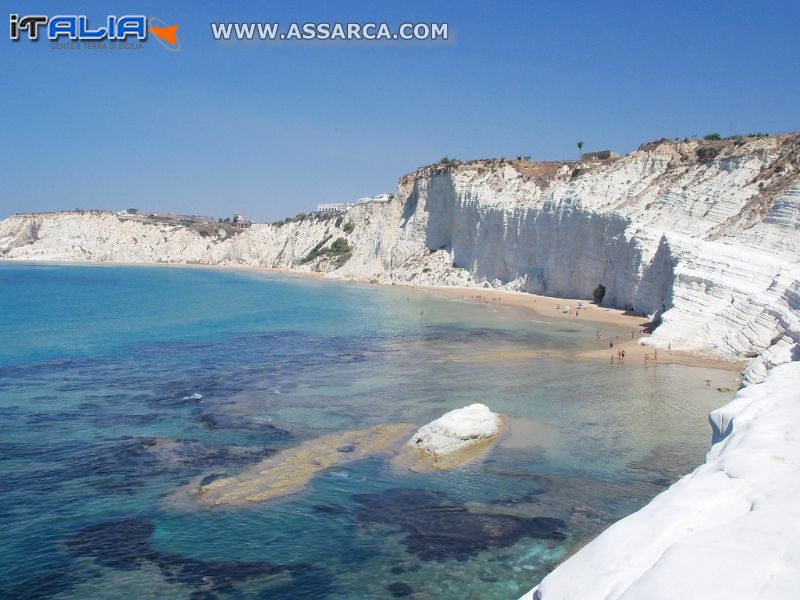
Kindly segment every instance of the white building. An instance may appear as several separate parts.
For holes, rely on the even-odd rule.
[[[336,214],[345,212],[354,205],[353,204],[345,203],[323,203],[317,205],[316,214]]]
[[[322,203],[317,205],[316,214],[340,214],[357,205],[379,203],[385,203],[391,201],[393,195],[384,193],[377,196],[361,198],[355,203]]]
[[[242,215],[237,213],[233,217],[232,222],[236,227],[240,229],[244,229],[248,228],[252,223]]]

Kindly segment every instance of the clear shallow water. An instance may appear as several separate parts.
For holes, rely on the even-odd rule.
[[[732,373],[672,366],[612,368],[604,362],[575,362],[569,357],[594,341],[595,325],[569,321],[543,322],[514,309],[445,301],[411,290],[348,285],[243,272],[196,269],[93,266],[21,265],[0,263],[0,469],[4,491],[0,498],[0,590],[5,598],[78,598],[517,598],[574,548],[640,506],[702,460],[710,435],[705,414],[728,399],[715,388],[731,385]],[[176,510],[164,498],[195,475],[232,474],[270,453],[326,433],[394,422],[424,423],[451,409],[478,401],[514,418],[510,432],[482,459],[458,471],[422,475],[393,471],[385,457],[374,457],[323,472],[301,493],[277,502],[234,509]]]

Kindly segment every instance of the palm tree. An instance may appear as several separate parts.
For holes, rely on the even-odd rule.
[[[579,150],[580,160],[582,160],[582,149],[584,145],[584,142],[582,141],[578,141],[577,143],[577,147]]]

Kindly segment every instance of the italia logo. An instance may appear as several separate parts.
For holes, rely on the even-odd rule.
[[[21,16],[12,12],[10,16],[10,40],[21,41],[23,34],[31,41],[38,41],[41,35],[54,42],[62,39],[87,42],[136,40],[146,41],[150,33],[166,50],[179,51],[182,44],[177,36],[178,24],[170,25],[158,18],[139,15],[107,16],[102,25],[93,26],[86,15],[61,15],[50,17],[43,15],[31,15]]]

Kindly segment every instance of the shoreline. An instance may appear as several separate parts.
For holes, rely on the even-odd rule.
[[[449,301],[459,301],[515,308],[526,310],[546,320],[582,321],[597,324],[600,337],[595,348],[580,352],[576,357],[582,360],[604,360],[615,366],[644,367],[644,356],[648,356],[648,367],[654,367],[658,364],[675,364],[684,366],[717,369],[741,373],[748,361],[744,359],[725,359],[694,351],[657,349],[639,343],[651,335],[644,330],[649,323],[647,317],[609,306],[595,304],[588,300],[539,295],[526,292],[504,290],[495,288],[471,287],[423,286],[396,283],[382,283],[372,280],[329,277],[327,272],[305,271],[248,265],[222,264],[98,261],[17,260],[0,259],[0,263],[37,265],[196,268],[226,271],[260,273],[345,284],[411,289]],[[602,325],[627,329],[633,334],[630,339],[615,336],[613,349],[606,344],[612,339],[602,329]],[[622,362],[616,358],[618,349],[624,349],[626,356]]]
[[[740,373],[747,364],[746,360],[725,359],[694,352],[679,350],[664,350],[639,343],[651,335],[644,330],[650,322],[647,317],[633,314],[625,310],[592,303],[586,300],[562,298],[489,288],[465,288],[422,286],[403,286],[418,289],[445,299],[524,309],[546,320],[582,321],[597,324],[600,337],[595,339],[595,348],[580,352],[576,358],[587,360],[604,360],[615,366],[644,367],[644,356],[648,355],[648,368],[661,364],[676,364],[686,366],[718,369]],[[632,337],[612,336],[602,330],[604,326],[627,329]],[[626,356],[622,361],[617,358],[618,349],[624,349]],[[613,347],[609,347],[609,342],[613,342]]]

